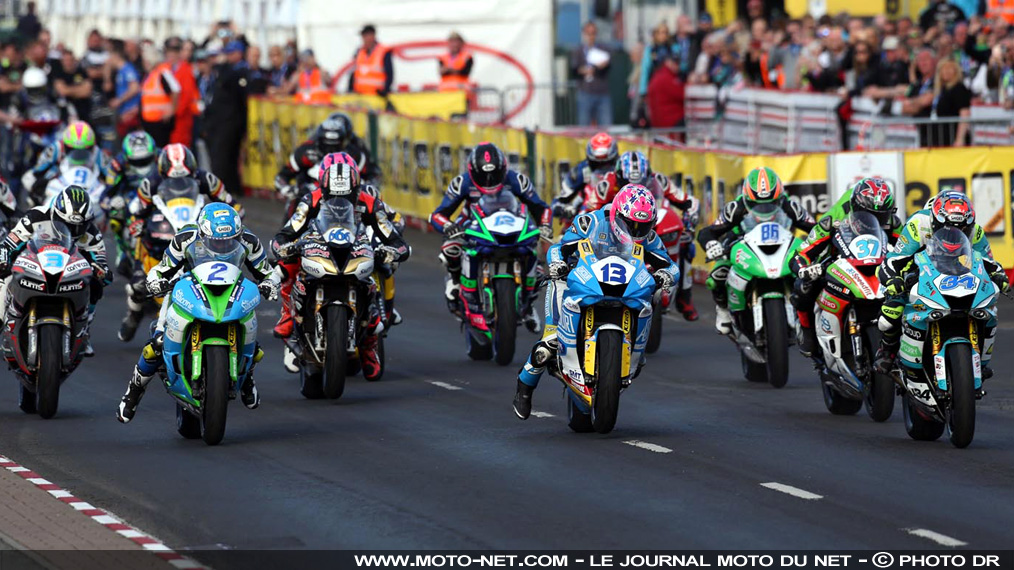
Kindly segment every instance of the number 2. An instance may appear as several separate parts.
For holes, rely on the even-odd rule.
[[[212,267],[207,279],[209,282],[214,281],[220,281],[225,280],[218,275],[220,274],[228,269],[228,266],[224,263],[215,263]]]
[[[608,263],[600,267],[602,274],[602,281],[608,283],[625,283],[627,280],[627,269],[624,265],[613,263]]]

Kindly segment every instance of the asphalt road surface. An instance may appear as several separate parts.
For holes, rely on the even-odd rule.
[[[445,312],[435,236],[411,232],[415,255],[398,274],[398,305],[406,321],[388,336],[388,370],[380,383],[352,379],[340,401],[307,401],[298,392],[298,378],[282,369],[280,344],[269,335],[277,307],[267,303],[258,308],[262,341],[268,354],[256,372],[263,403],[256,412],[231,403],[225,440],[218,448],[180,438],[175,431],[174,404],[154,382],[131,425],[119,425],[113,414],[144,339],[124,344],[115,338],[125,299],[118,283],[101,302],[93,333],[97,357],[87,361],[63,386],[59,416],[48,422],[18,411],[16,381],[10,374],[0,393],[0,451],[179,549],[805,549],[938,548],[966,543],[968,548],[1009,548],[1014,538],[1014,394],[1010,378],[1014,333],[1001,329],[987,398],[979,403],[976,437],[970,449],[956,450],[944,438],[934,443],[914,442],[905,435],[899,405],[887,424],[875,424],[864,414],[837,418],[825,411],[816,377],[801,357],[793,355],[789,384],[781,390],[744,381],[733,344],[713,333],[711,299],[703,290],[696,292],[703,320],[692,324],[667,318],[662,347],[622,399],[617,427],[611,435],[574,434],[567,428],[562,386],[548,377],[534,396],[536,415],[522,423],[510,411],[516,372],[535,337],[522,331],[514,364],[506,367],[468,361],[458,324]],[[262,204],[249,204],[257,233],[268,238],[275,228],[263,222],[278,215]]]

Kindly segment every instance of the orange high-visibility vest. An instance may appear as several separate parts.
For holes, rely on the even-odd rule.
[[[988,0],[987,5],[987,18],[1002,18],[1010,24],[1014,24],[1014,0]]]
[[[157,66],[148,74],[143,83],[141,91],[141,114],[142,120],[151,123],[163,121],[173,115],[172,101],[170,94],[166,92],[161,81],[163,72],[173,73],[169,63],[162,63]]]
[[[765,51],[761,56],[759,64],[761,72],[761,77],[764,88],[783,88],[785,81],[784,68],[780,65],[776,66],[776,79],[773,83],[770,76],[769,59],[769,54]]]
[[[315,68],[309,72],[305,71],[300,72],[299,79],[299,91],[296,96],[298,100],[307,103],[330,103],[330,94],[323,82],[323,79],[319,68]]]
[[[384,69],[384,59],[387,49],[377,44],[371,53],[367,54],[364,48],[360,48],[357,53],[354,64],[354,91],[363,94],[376,94],[383,89],[387,78]]]
[[[449,52],[440,57],[440,61],[442,65],[453,70],[455,72],[441,76],[439,90],[444,91],[448,91],[465,90],[469,88],[468,77],[463,71],[471,55],[468,50],[462,49],[456,56],[452,56]]]

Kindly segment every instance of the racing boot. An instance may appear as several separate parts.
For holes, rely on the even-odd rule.
[[[158,370],[159,362],[162,355],[162,332],[157,332],[155,336],[143,347],[141,355],[135,367],[133,375],[128,384],[127,390],[122,399],[117,411],[117,419],[122,423],[128,423],[134,416],[138,405],[145,391],[147,385]]]
[[[886,332],[881,340],[876,355],[874,365],[875,369],[878,373],[887,375],[891,374],[894,369],[898,353],[899,343],[897,337],[893,340],[889,339]]]
[[[445,281],[445,299],[450,312],[461,318],[460,285],[460,273],[457,274],[451,273],[450,278]]]
[[[518,380],[516,392],[513,401],[513,408],[515,413],[521,420],[525,420],[529,418],[532,410],[532,397],[535,387]]]
[[[283,349],[283,364],[287,372],[295,374],[300,371],[298,360],[295,353],[290,349],[288,345],[285,345]]]
[[[718,333],[724,335],[731,335],[733,331],[732,326],[732,317],[730,312],[727,307],[720,305],[716,305],[716,319],[715,326]]]
[[[263,357],[264,353],[258,344],[253,359],[253,363],[246,379],[240,389],[240,398],[245,407],[252,410],[259,406],[259,394],[253,377],[256,365]]]
[[[120,328],[118,332],[118,338],[123,342],[128,342],[133,339],[143,316],[142,312],[129,311],[121,322]]]
[[[281,283],[279,290],[279,294],[281,305],[280,317],[272,332],[276,338],[287,338],[292,335],[293,328],[292,305],[291,296],[293,285],[293,279],[287,279]]]
[[[81,351],[81,355],[84,357],[93,357],[95,354],[90,337],[90,328],[94,319],[94,306],[90,306],[87,320],[82,332],[83,338],[83,345]]]
[[[675,300],[677,309],[683,316],[686,321],[692,322],[699,319],[699,315],[693,304],[691,297],[692,290],[688,288],[679,290]]]
[[[526,308],[523,317],[523,323],[528,331],[537,334],[542,332],[542,326],[536,313],[535,302],[530,302]]]
[[[818,353],[818,342],[810,313],[803,311],[797,311],[797,316],[799,320],[799,350],[802,355],[809,358],[814,358],[814,355]]]
[[[363,340],[360,349],[362,371],[365,379],[369,381],[375,381],[380,379],[383,373],[383,368],[380,361],[379,346],[379,334],[366,335]]]

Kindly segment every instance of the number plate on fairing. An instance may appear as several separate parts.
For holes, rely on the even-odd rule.
[[[634,275],[636,269],[633,265],[619,257],[615,256],[611,256],[596,262],[592,265],[592,270],[595,275],[602,283],[616,285],[620,285],[627,284]]]
[[[203,263],[194,268],[192,272],[199,282],[206,285],[230,285],[236,282],[241,276],[241,272],[239,268],[229,263],[212,261]]]

